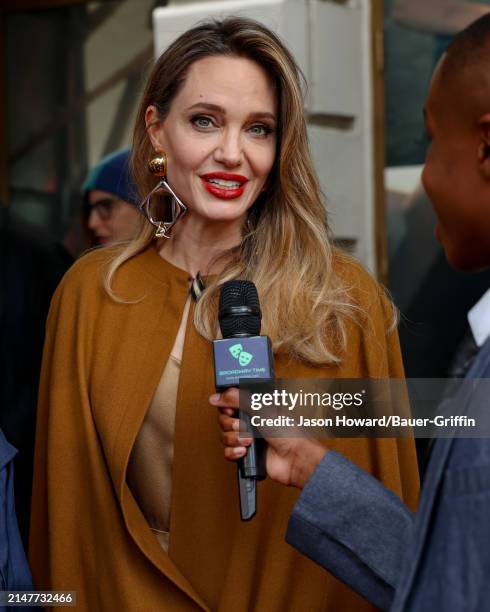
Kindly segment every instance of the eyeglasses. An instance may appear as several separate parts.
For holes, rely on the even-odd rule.
[[[175,193],[166,180],[163,177],[156,186],[141,203],[139,207],[151,224],[157,228],[155,236],[169,238],[173,227],[179,218],[187,211],[187,207],[179,198]],[[171,217],[169,220],[169,210],[168,201],[170,197],[171,208]]]
[[[102,220],[108,220],[111,216],[113,211],[114,205],[118,202],[118,198],[106,198],[99,200],[93,204],[86,202],[83,206],[83,214],[87,219],[93,211],[97,212],[97,213]]]

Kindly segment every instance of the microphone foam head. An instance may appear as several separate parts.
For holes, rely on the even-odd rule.
[[[225,282],[221,289],[219,304],[219,322],[221,331],[224,338],[239,336],[252,336],[260,334],[261,322],[261,317],[260,304],[256,287],[253,282],[241,280],[233,280]]]

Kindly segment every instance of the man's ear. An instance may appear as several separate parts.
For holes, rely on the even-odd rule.
[[[478,158],[479,167],[483,177],[490,182],[490,113],[482,116],[479,121],[479,135]]]
[[[145,114],[145,123],[147,132],[152,144],[153,148],[158,152],[162,151],[163,149],[161,141],[161,131],[162,123],[159,115],[157,110],[155,106],[151,105],[146,109]]]

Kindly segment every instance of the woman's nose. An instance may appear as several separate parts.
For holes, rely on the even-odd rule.
[[[216,148],[214,156],[215,160],[227,167],[237,167],[243,162],[243,154],[241,138],[241,134],[233,130],[226,130],[223,134],[220,142]]]
[[[95,231],[103,222],[103,221],[96,207],[92,207],[90,211],[87,224],[89,229],[93,231]]]

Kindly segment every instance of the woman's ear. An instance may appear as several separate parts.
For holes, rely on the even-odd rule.
[[[162,127],[162,122],[155,106],[151,105],[146,109],[145,116],[145,123],[147,132],[150,139],[153,147],[155,151],[159,151],[163,150],[162,137],[161,131]]]
[[[483,176],[486,180],[490,181],[490,114],[486,114],[480,118],[479,125],[480,130],[478,152],[478,160],[480,171]]]

